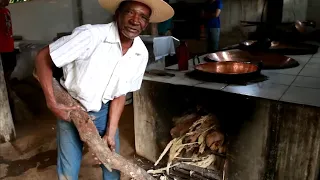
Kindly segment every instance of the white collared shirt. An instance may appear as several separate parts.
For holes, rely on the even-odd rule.
[[[140,37],[136,37],[131,47],[124,56],[122,50],[117,26],[115,22],[112,23],[99,25],[84,25],[77,28],[73,31],[71,35],[63,37],[49,45],[50,55],[54,63],[58,67],[62,67],[63,71],[63,77],[60,81],[61,85],[69,92],[72,97],[76,99],[85,107],[87,111],[99,111],[102,103],[106,103],[115,98],[140,89],[144,73],[148,60],[148,51]]]

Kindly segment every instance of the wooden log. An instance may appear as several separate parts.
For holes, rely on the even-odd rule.
[[[16,134],[12,116],[10,108],[8,96],[4,74],[1,58],[0,59],[0,143],[3,143],[11,141],[15,139]]]
[[[170,176],[175,177],[173,178],[184,179],[190,179],[190,177],[189,173],[182,172],[178,171],[174,168],[173,167],[170,171]]]
[[[218,172],[212,170],[199,167],[196,166],[183,163],[180,163],[177,167],[177,168],[182,169],[188,170],[189,171],[193,171],[197,173],[206,178],[216,180],[221,180],[221,177],[220,177]]]
[[[186,176],[188,176],[193,179],[200,180],[217,180],[215,179],[208,179],[203,176],[200,175],[194,172],[192,174],[190,171],[176,167],[173,168],[173,170],[185,175]]]
[[[148,174],[145,170],[141,168],[137,165],[130,162],[120,155],[116,153],[111,151],[106,143],[102,139],[98,133],[97,129],[94,124],[87,112],[80,110],[74,110],[70,112],[70,118],[74,124],[78,131],[81,139],[85,143],[86,143],[93,152],[102,163],[103,163],[107,168],[110,164],[113,169],[116,169],[133,179],[140,180],[155,180],[155,178]],[[59,103],[70,106],[81,105],[77,101],[70,96],[54,78],[53,81],[53,89],[56,100]]]
[[[192,125],[199,117],[195,114],[190,114],[192,115],[186,115],[182,117],[176,125],[176,126],[171,129],[170,133],[172,137],[172,138],[176,138],[181,136],[185,134],[189,131],[189,129]]]

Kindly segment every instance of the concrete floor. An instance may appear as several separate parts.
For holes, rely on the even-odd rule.
[[[13,142],[2,144],[0,144],[0,180],[57,180],[56,167],[56,119],[45,107],[43,96],[40,89],[30,85],[30,83],[20,83],[13,86],[14,89],[32,113],[33,117],[28,119],[21,117],[15,123],[17,138]],[[134,140],[133,117],[133,109],[132,105],[127,105],[121,118],[120,125],[120,136],[121,150],[120,154],[129,159],[134,160]],[[91,154],[85,151],[83,157],[79,178],[81,180],[97,180],[101,179],[101,169],[94,164]]]

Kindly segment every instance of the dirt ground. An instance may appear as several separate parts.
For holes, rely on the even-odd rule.
[[[12,86],[17,95],[23,103],[19,102],[15,103],[16,107],[15,116],[15,125],[17,137],[14,141],[8,143],[0,144],[0,180],[57,180],[56,167],[56,159],[57,155],[56,148],[56,118],[47,110],[42,92],[33,81],[27,80],[29,81],[20,82],[13,85]],[[120,121],[120,139],[121,147],[120,154],[131,160],[136,160],[134,148],[133,109],[133,105],[126,105],[125,109]],[[102,179],[101,168],[95,165],[90,152],[84,151],[83,158],[79,178],[81,180],[97,180]]]

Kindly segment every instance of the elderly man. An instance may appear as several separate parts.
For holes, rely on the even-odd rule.
[[[124,107],[126,93],[138,90],[141,86],[142,80],[148,59],[148,52],[139,35],[147,26],[149,22],[162,22],[172,17],[174,13],[173,9],[168,4],[161,0],[132,0],[128,1],[120,0],[99,0],[100,5],[111,13],[115,13],[114,21],[108,24],[92,25],[84,25],[75,29],[70,36],[63,37],[54,42],[40,51],[36,59],[36,72],[45,95],[48,108],[58,117],[57,128],[57,140],[58,156],[57,169],[59,179],[76,180],[78,177],[82,155],[83,144],[75,127],[70,120],[68,116],[68,112],[79,107],[67,107],[57,103],[53,94],[52,79],[52,65],[63,68],[63,76],[60,81],[61,85],[68,91],[70,95],[80,102],[88,113],[95,118],[94,122],[101,136],[107,143],[111,149],[119,153],[119,146],[118,123]],[[102,165],[103,180],[110,180],[119,179],[119,172],[115,171],[110,172]]]

